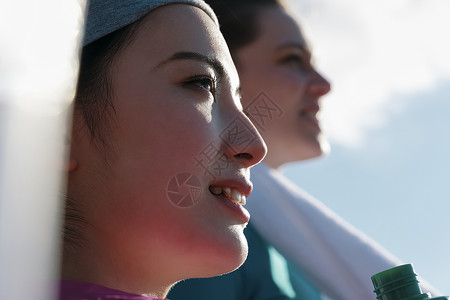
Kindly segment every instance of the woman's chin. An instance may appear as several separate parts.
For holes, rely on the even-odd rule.
[[[202,258],[205,268],[202,277],[211,277],[220,275],[228,273],[233,271],[240,267],[245,261],[247,257],[248,253],[248,246],[247,241],[243,233],[240,234],[238,233],[239,236],[235,236],[235,240],[231,242],[229,241],[221,246],[212,248],[211,245],[209,249]]]
[[[323,134],[320,134],[307,139],[300,142],[297,148],[297,155],[293,155],[293,159],[292,162],[296,161],[300,161],[318,158],[322,156],[327,155],[330,151],[330,143]]]

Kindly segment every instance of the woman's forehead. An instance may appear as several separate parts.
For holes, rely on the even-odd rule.
[[[258,17],[260,31],[259,38],[260,40],[270,42],[273,44],[279,44],[280,46],[284,44],[297,44],[302,45],[306,48],[309,48],[303,32],[298,21],[291,15],[286,12],[283,8],[277,7],[269,7],[262,10]]]
[[[218,61],[222,67],[224,75],[237,83],[238,79],[237,73],[226,43],[217,24],[202,10],[193,6],[182,4],[162,7],[149,14],[144,21],[138,30],[134,43],[134,47],[138,51],[145,51],[149,56],[154,66],[159,64],[178,53],[195,53],[209,58],[213,61]]]
[[[160,7],[152,12],[143,19],[136,32],[131,42],[120,60],[124,59],[128,62],[134,62],[133,65],[146,65],[150,70],[154,70],[160,65],[167,61],[180,61],[171,59],[174,57],[178,58],[180,54],[188,54],[206,58],[207,62],[216,70],[217,75],[229,82],[234,89],[239,83],[238,75],[227,46],[218,26],[205,12],[198,8],[190,5],[182,4]]]
[[[179,4],[159,8],[147,16],[137,32],[136,39],[141,39],[141,43],[154,55],[161,54],[168,56],[176,52],[185,51],[201,53],[208,56],[216,56],[221,59],[226,59],[228,49],[221,35],[218,27],[210,17],[205,12],[198,8],[184,4]]]

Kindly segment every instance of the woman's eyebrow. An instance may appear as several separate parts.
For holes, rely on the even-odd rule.
[[[220,61],[215,58],[210,57],[196,52],[190,52],[186,51],[184,52],[179,52],[175,53],[168,58],[157,65],[157,68],[163,65],[172,61],[181,60],[194,60],[202,62],[207,64],[212,67],[219,78],[223,77],[225,73],[225,69],[223,65]]]
[[[294,48],[299,50],[308,55],[311,55],[311,51],[309,47],[303,44],[302,44],[295,42],[288,42],[280,45],[275,49],[278,50],[282,50],[288,48]]]

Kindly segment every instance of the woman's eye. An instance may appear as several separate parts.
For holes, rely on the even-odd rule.
[[[215,90],[215,80],[212,78],[211,77],[202,75],[203,76],[195,76],[189,79],[186,83],[208,91],[213,94],[214,94]]]
[[[293,55],[289,55],[281,59],[281,63],[284,64],[298,68],[305,68],[307,67],[307,63],[305,62],[304,58],[298,55],[292,54]]]

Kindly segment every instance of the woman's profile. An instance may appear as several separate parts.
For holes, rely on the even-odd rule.
[[[247,243],[243,232],[250,215],[243,206],[252,189],[248,170],[265,156],[266,148],[259,134],[244,113],[239,98],[239,79],[227,47],[219,30],[214,12],[201,0],[169,1],[113,1],[91,0],[87,10],[87,23],[74,111],[66,203],[60,299],[143,299],[164,298],[173,284],[185,278],[213,276],[229,272],[240,266],[247,256]],[[202,155],[209,146],[214,146],[213,161],[206,162]],[[244,138],[238,139],[229,133],[236,129]],[[222,163],[223,169],[216,171],[214,163]]]

